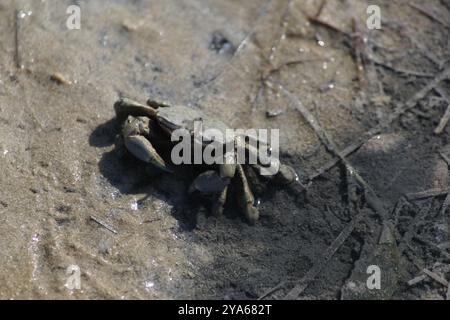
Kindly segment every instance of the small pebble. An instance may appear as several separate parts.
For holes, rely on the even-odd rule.
[[[272,110],[266,111],[266,117],[269,118],[277,117],[283,114],[284,112],[283,110],[279,109],[277,110]]]
[[[57,73],[52,74],[50,77],[50,79],[58,84],[63,85],[71,85],[72,83],[68,80],[60,73],[57,72]]]

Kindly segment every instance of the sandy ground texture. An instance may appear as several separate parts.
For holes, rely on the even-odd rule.
[[[274,299],[449,299],[450,260],[448,171],[450,151],[445,115],[450,104],[450,1],[278,0],[227,1],[223,0],[106,1],[4,0],[0,1],[0,261],[0,299],[23,298],[176,299],[180,298],[253,299],[262,297]],[[185,193],[191,178],[177,175],[146,176],[142,164],[114,146],[119,130],[112,105],[121,95],[144,101],[150,97],[196,108],[237,128],[281,128],[282,161],[294,167],[305,187],[273,188],[261,195],[260,219],[254,227],[247,224],[231,204],[220,218],[211,216],[208,203]],[[366,26],[368,2],[381,6],[382,30],[369,30]],[[81,7],[81,30],[69,30],[66,25],[68,5]],[[373,264],[381,269],[381,290],[367,289],[367,268]],[[78,265],[82,281],[80,290],[67,288],[67,267]]]

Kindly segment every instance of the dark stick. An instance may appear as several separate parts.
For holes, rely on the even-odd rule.
[[[318,10],[315,16],[316,18],[320,18],[319,17],[321,14],[323,10],[327,3],[327,0],[322,0],[322,1]]]
[[[374,57],[370,57],[369,59],[374,63],[377,65],[379,65],[397,73],[406,75],[410,76],[419,77],[432,78],[435,76],[434,74],[424,73],[417,71],[405,69],[400,69],[402,68],[395,67],[390,63],[386,63],[381,61]]]
[[[408,5],[421,13],[431,19],[439,23],[448,28],[450,28],[450,24],[449,24],[440,18],[435,15],[435,14],[420,6],[412,3],[409,3]]]
[[[410,193],[405,195],[408,200],[412,201],[416,200],[420,200],[439,196],[445,195],[449,193],[450,192],[450,188],[434,188],[436,189],[431,189],[424,191],[414,193]]]
[[[342,160],[338,157],[334,157],[333,159],[328,162],[309,177],[310,182],[311,181],[323,175],[323,174],[331,169],[337,165]],[[359,141],[350,145],[340,152],[342,156],[347,157],[358,150],[366,141]]]
[[[22,68],[21,59],[19,49],[20,46],[19,41],[20,23],[19,10],[16,9],[15,12],[15,16],[14,20],[15,28],[14,38],[15,44],[15,63],[17,68],[20,69]]]
[[[438,125],[435,130],[435,134],[441,134],[444,130],[446,126],[450,119],[450,98],[442,88],[442,87],[439,86],[435,88],[435,89],[447,103],[448,105],[446,110]]]
[[[105,223],[101,221],[95,217],[94,216],[90,216],[91,221],[92,220],[101,226],[113,233],[116,234],[118,233],[114,228]]]
[[[393,113],[389,118],[386,124],[389,125],[410,109],[414,108],[421,99],[425,98],[428,93],[436,88],[441,82],[450,78],[450,66],[444,70],[436,75],[427,85],[420,90],[415,93],[406,103],[399,103]]]

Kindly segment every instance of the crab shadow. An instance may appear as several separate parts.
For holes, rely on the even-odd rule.
[[[111,119],[95,128],[89,137],[89,144],[94,147],[103,148],[114,146],[114,149],[103,153],[98,164],[99,170],[102,176],[106,179],[107,183],[115,188],[123,195],[147,195],[137,200],[138,206],[146,207],[146,200],[150,197],[154,197],[163,201],[171,207],[171,213],[180,223],[180,228],[184,230],[191,230],[195,228],[197,219],[195,212],[196,202],[189,201],[186,192],[186,181],[181,177],[165,174],[152,176],[148,175],[142,162],[136,159],[129,154],[122,148],[116,145],[117,137],[119,133],[119,125],[115,119]]]

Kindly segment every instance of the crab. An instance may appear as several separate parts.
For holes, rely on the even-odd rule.
[[[128,151],[135,157],[146,164],[151,170],[159,172],[174,173],[171,169],[173,165],[170,161],[166,161],[158,150],[159,142],[163,141],[172,146],[171,135],[176,129],[187,129],[194,139],[194,121],[201,121],[204,130],[211,128],[225,133],[229,127],[221,121],[208,116],[197,110],[184,106],[170,106],[169,104],[152,100],[148,100],[145,105],[127,98],[121,98],[114,105],[117,118],[121,125],[121,140]],[[222,214],[227,200],[228,189],[232,184],[236,188],[235,192],[237,202],[249,224],[253,224],[260,218],[251,182],[257,187],[259,180],[269,180],[281,185],[286,185],[298,180],[297,175],[292,167],[280,163],[278,173],[270,177],[256,180],[261,177],[259,164],[241,164],[226,158],[223,164],[208,165],[205,170],[196,177],[188,189],[189,193],[199,192],[213,197],[212,213],[217,216]],[[205,136],[202,144],[203,148],[209,143],[214,142],[224,146],[231,143],[233,147],[244,141],[242,136],[228,136],[224,134],[221,139],[215,136]],[[249,152],[256,152],[246,145]],[[261,144],[268,144],[264,141],[257,141]]]

